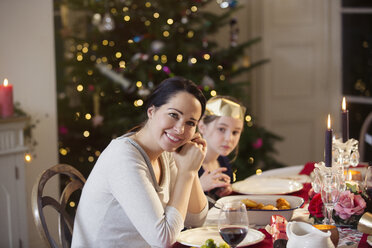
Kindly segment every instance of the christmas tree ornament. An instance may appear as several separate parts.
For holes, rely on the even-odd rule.
[[[232,8],[236,7],[237,5],[237,0],[229,0],[229,7]]]
[[[101,24],[99,27],[99,30],[102,31],[111,31],[115,28],[115,24],[113,19],[110,14],[110,13],[106,12],[108,13],[105,13]]]
[[[228,7],[232,8],[236,7],[237,3],[237,0],[216,0],[217,4],[223,9],[228,8]]]
[[[164,72],[169,75],[171,72],[168,66],[164,66],[163,69]]]
[[[93,25],[98,27],[101,23],[102,21],[102,17],[100,13],[95,13],[92,18],[92,23]]]
[[[203,48],[207,48],[208,46],[208,42],[207,38],[204,38],[202,42],[202,44]]]
[[[154,53],[158,53],[162,51],[164,47],[165,43],[164,45],[164,42],[158,40],[154,40],[151,44],[151,51]]]
[[[138,90],[138,94],[142,97],[145,97],[149,95],[151,93],[149,89],[142,87]]]
[[[202,80],[202,86],[208,86],[210,88],[215,88],[215,83],[213,79],[207,75],[205,75]]]
[[[181,23],[183,24],[187,24],[188,22],[188,18],[185,16],[181,18]]]
[[[135,53],[133,57],[132,55],[131,61],[134,62],[138,61],[141,57],[143,55],[140,53],[136,53],[136,55]]]
[[[58,99],[62,99],[61,100],[66,98],[66,93],[64,92],[62,92],[58,94]]]
[[[143,61],[147,61],[149,59],[149,55],[147,54],[142,54],[141,58]]]
[[[216,0],[217,4],[223,9],[229,7],[229,1],[227,0]]]
[[[236,47],[238,43],[238,39],[239,29],[236,18],[232,18],[230,21],[230,46],[232,47]]]
[[[136,53],[131,59],[132,62],[137,62],[138,60],[147,61],[149,59],[149,55],[147,54],[140,53]]]
[[[59,129],[59,133],[63,135],[68,134],[68,128],[64,125],[60,125],[58,131]]]
[[[153,89],[154,87],[154,83],[151,81],[150,80],[147,84],[149,88],[149,89]]]
[[[133,39],[133,41],[137,43],[141,41],[142,40],[144,36],[142,35],[140,36],[135,36]]]
[[[120,84],[123,88],[124,90],[128,89],[131,85],[131,82],[121,74],[116,72],[111,69],[108,68],[106,64],[102,64],[96,64],[96,66],[103,75],[104,75],[113,81]]]

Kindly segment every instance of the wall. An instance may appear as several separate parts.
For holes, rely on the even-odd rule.
[[[14,88],[14,101],[19,102],[23,110],[25,111],[32,117],[33,121],[40,120],[33,132],[34,137],[38,143],[35,152],[37,156],[31,163],[26,164],[26,178],[29,240],[30,247],[44,247],[36,231],[31,214],[30,203],[30,196],[32,187],[35,180],[39,173],[45,169],[57,163],[57,125],[56,102],[55,64],[54,47],[53,14],[53,2],[49,0],[0,0],[0,77],[1,83],[6,76]],[[57,182],[53,182],[49,187],[51,194],[57,194]]]
[[[324,161],[324,133],[326,129],[327,113],[331,113],[332,125],[335,134],[340,133],[341,83],[340,47],[341,43],[340,32],[339,1],[326,0],[253,0],[249,2],[251,8],[250,15],[252,19],[251,24],[252,33],[261,36],[263,40],[255,56],[269,58],[271,62],[254,71],[256,78],[254,86],[254,108],[259,124],[285,139],[274,147],[278,150],[277,159],[289,165],[295,165],[304,164],[309,161]]]

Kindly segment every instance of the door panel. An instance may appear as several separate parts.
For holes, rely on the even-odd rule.
[[[263,41],[259,50],[252,56],[270,58],[270,63],[257,70],[254,76],[255,110],[258,123],[270,130],[283,137],[285,141],[275,144],[279,153],[277,158],[281,161],[290,165],[297,164],[303,164],[309,161],[319,161],[324,160],[324,134],[326,127],[326,117],[329,112],[332,118],[334,131],[338,133],[341,97],[340,64],[339,58],[341,39],[340,41],[339,1],[325,0],[253,0],[251,4],[252,23],[251,30],[253,36],[261,36]]]

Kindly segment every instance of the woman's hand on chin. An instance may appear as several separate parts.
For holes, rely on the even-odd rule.
[[[206,154],[206,141],[201,137],[199,133],[196,133],[191,140],[187,142],[181,147],[176,150],[178,151],[173,152],[174,158],[176,162],[179,172],[185,172],[189,171],[193,172],[197,172],[200,168]]]

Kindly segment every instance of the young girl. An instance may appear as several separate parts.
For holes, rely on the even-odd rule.
[[[206,143],[196,131],[196,127],[205,109],[205,98],[195,84],[188,80],[179,77],[175,77],[163,81],[148,99],[147,113],[148,119],[136,132],[132,132],[113,140],[100,156],[89,177],[84,187],[75,218],[72,247],[168,247],[175,243],[177,236],[185,226],[201,226],[205,220],[208,209],[207,202],[197,174],[205,155]]]
[[[234,98],[225,96],[216,96],[207,101],[206,111],[202,119],[199,124],[199,131],[207,143],[207,153],[202,165],[202,167],[199,171],[200,180],[204,191],[214,199],[231,194],[232,190],[231,185],[233,177],[232,169],[229,160],[226,156],[230,154],[235,148],[235,157],[237,154],[237,147],[243,128],[244,121],[245,107],[239,104]]]

